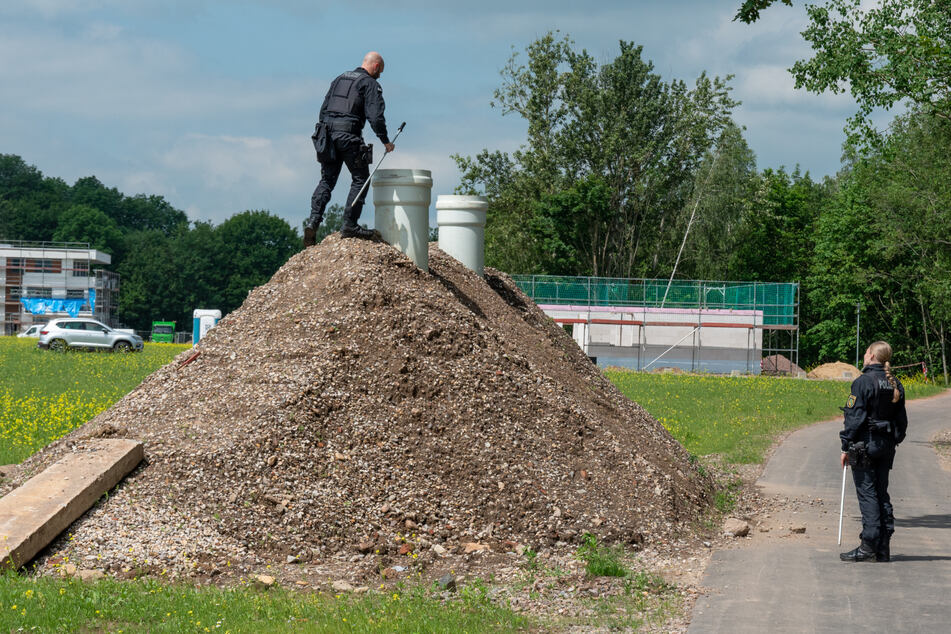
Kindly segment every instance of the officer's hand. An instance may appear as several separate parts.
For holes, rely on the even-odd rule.
[[[842,467],[844,468],[847,466],[848,462],[848,453],[846,452],[842,452],[840,458],[840,462]]]
[[[396,146],[392,143],[385,143],[384,146],[387,153],[394,151],[395,147]]]

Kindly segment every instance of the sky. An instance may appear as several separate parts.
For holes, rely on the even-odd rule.
[[[11,0],[0,4],[0,153],[18,155],[47,175],[71,183],[90,175],[128,195],[160,194],[192,219],[218,223],[243,210],[267,209],[298,228],[309,213],[311,194],[320,175],[310,138],[325,91],[335,76],[359,65],[366,50],[379,50],[387,63],[381,78],[391,132],[404,120],[407,127],[382,167],[430,169],[434,177],[433,196],[452,193],[460,178],[451,154],[474,155],[484,148],[512,151],[525,141],[525,124],[489,105],[509,56],[550,31],[565,33],[603,63],[617,57],[619,39],[639,44],[664,80],[681,79],[692,85],[698,74],[732,75],[733,97],[743,102],[734,115],[756,155],[758,168],[799,166],[817,179],[839,170],[845,120],[856,110],[849,95],[818,95],[796,90],[787,69],[810,52],[800,35],[806,23],[804,6],[774,5],[753,26],[732,21],[740,0],[480,1],[467,4],[432,0],[325,2],[318,0]],[[344,203],[350,178],[345,169],[331,202]],[[381,157],[382,147],[367,125],[365,135]],[[373,223],[369,204],[360,221]]]

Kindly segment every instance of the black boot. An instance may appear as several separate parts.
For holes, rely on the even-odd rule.
[[[849,552],[840,554],[840,559],[843,561],[854,561],[854,562],[871,560],[876,557],[876,549],[862,541],[862,543],[856,548]]]
[[[365,228],[359,225],[345,225],[341,228],[340,233],[342,238],[356,238],[370,240],[376,239],[379,235],[376,231]]]
[[[876,562],[890,562],[890,535],[881,538],[879,547],[876,552]]]
[[[317,230],[322,220],[322,217],[311,215],[308,220],[304,228],[303,244],[305,248],[312,246],[316,243],[316,236]]]

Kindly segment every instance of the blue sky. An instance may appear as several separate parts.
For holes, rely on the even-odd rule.
[[[309,137],[327,85],[337,74],[357,66],[366,50],[379,50],[387,61],[382,80],[391,130],[405,119],[407,128],[383,167],[411,167],[433,170],[434,194],[451,193],[459,181],[451,153],[474,154],[483,148],[514,150],[525,138],[522,122],[488,105],[513,46],[520,50],[550,30],[561,30],[603,62],[614,58],[621,39],[641,44],[662,77],[692,82],[703,69],[712,75],[735,74],[733,95],[744,104],[735,112],[761,168],[799,165],[817,178],[839,169],[844,121],[855,109],[849,96],[815,95],[796,90],[786,69],[809,52],[799,33],[805,26],[804,8],[776,5],[754,26],[731,22],[739,0],[697,0],[590,2],[490,0],[467,4],[418,0],[383,2],[140,0],[16,0],[0,4],[0,153],[17,154],[47,174],[71,182],[90,174],[128,194],[161,194],[193,219],[219,222],[244,209],[268,209],[298,227],[309,211],[309,200],[319,174]],[[349,178],[344,170],[333,201],[343,203]],[[361,220],[373,221],[369,208]]]

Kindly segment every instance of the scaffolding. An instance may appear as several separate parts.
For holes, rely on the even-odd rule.
[[[581,346],[591,356],[606,354],[634,369],[646,369],[666,365],[697,371],[728,371],[782,373],[785,369],[797,367],[799,358],[799,285],[795,283],[643,279],[525,275],[512,277],[520,288],[554,320],[570,329]],[[721,353],[734,357],[732,363],[716,363],[711,354],[717,347]],[[745,344],[739,334],[736,329],[747,330]],[[784,356],[790,363],[775,362]]]
[[[102,267],[111,263],[111,256],[91,248],[87,242],[12,241],[0,239],[0,322],[3,326],[2,335],[13,335],[34,323],[45,323],[51,319],[66,316],[73,310],[79,315],[92,317],[110,326],[115,326],[119,295],[119,275]],[[36,315],[27,309],[28,305],[36,306],[46,302],[45,311]]]

